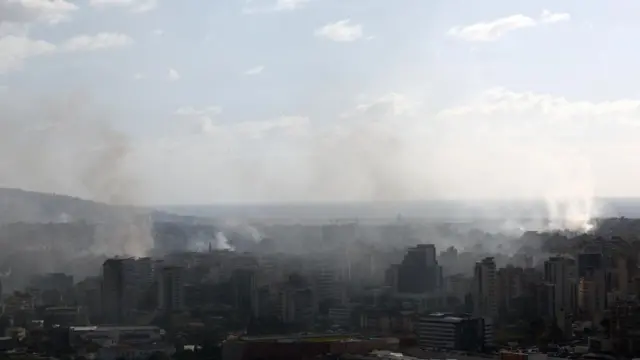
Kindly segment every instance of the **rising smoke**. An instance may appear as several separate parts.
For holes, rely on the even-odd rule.
[[[222,250],[227,250],[234,251],[235,249],[230,243],[223,232],[217,232],[216,235],[216,245],[217,249]]]
[[[126,163],[131,150],[127,136],[115,129],[107,111],[94,103],[86,92],[75,92],[41,99],[9,97],[2,100],[0,116],[0,183],[5,186],[47,192],[78,195],[84,198],[116,206],[110,216],[98,225],[91,252],[96,254],[144,256],[153,245],[150,219],[139,211],[128,206],[144,202],[137,178]],[[57,219],[52,219],[53,223],[70,221],[71,215],[60,212]]]
[[[203,157],[211,148],[207,146],[172,147],[174,155],[133,146],[126,135],[116,130],[110,118],[82,92],[38,101],[25,106],[13,103],[3,107],[2,129],[0,181],[7,185],[36,190],[71,194],[119,206],[120,211],[109,222],[98,227],[95,244],[90,251],[99,254],[144,256],[153,245],[150,219],[125,205],[147,202],[141,188],[157,181],[184,185],[182,193],[211,191],[208,197],[214,203],[223,193],[235,198],[246,197],[264,201],[352,201],[423,200],[435,197],[473,197],[478,187],[493,197],[522,196],[531,199],[542,199],[547,206],[541,211],[526,208],[515,217],[512,211],[491,213],[505,219],[504,230],[513,233],[529,230],[589,230],[600,209],[595,201],[595,186],[589,161],[579,153],[553,143],[530,143],[526,146],[508,137],[469,138],[469,133],[455,132],[451,129],[438,129],[422,117],[416,116],[394,96],[344,116],[339,125],[310,127],[287,140],[278,132],[270,134],[284,141],[279,151],[290,154],[271,163],[268,156],[273,147],[254,139],[258,151],[265,150],[262,165],[253,157],[230,156],[228,151],[207,162],[189,162]],[[241,154],[246,154],[240,147],[246,144],[235,134],[226,134],[227,146]],[[255,242],[261,242],[260,233],[248,226],[244,230]],[[162,163],[163,176],[159,176],[147,166]],[[216,237],[214,244],[221,248],[231,248],[231,244]],[[478,218],[490,212],[477,200]],[[160,163],[150,159],[150,154],[167,160]],[[164,194],[176,193],[173,188],[161,189]],[[210,173],[217,173],[215,182],[210,182]]]

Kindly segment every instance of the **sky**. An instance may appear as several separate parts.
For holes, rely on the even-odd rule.
[[[640,67],[640,53],[632,45],[640,34],[640,3],[633,1],[534,1],[492,0],[473,2],[458,0],[180,0],[0,0],[0,185],[75,195],[102,201],[147,204],[199,204],[258,202],[548,198],[583,199],[599,196],[640,196],[640,169],[634,161],[640,157]]]

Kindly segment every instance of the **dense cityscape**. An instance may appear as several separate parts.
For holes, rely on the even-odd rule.
[[[632,45],[640,36],[640,1],[375,0],[0,0],[0,360],[640,360],[640,167],[633,166],[640,155],[640,49]]]
[[[213,219],[162,214],[152,224],[153,245],[146,256],[109,255],[86,252],[100,242],[97,225],[68,218],[44,223],[7,223],[0,228],[4,249],[0,265],[2,286],[1,349],[8,358],[62,357],[112,360],[157,358],[206,359],[398,358],[469,358],[504,356],[589,357],[600,358],[617,354],[636,356],[639,352],[636,330],[640,320],[640,271],[638,267],[639,241],[634,237],[640,222],[623,218],[600,219],[590,231],[527,231],[517,235],[486,231],[475,223],[452,223],[402,218],[375,221],[349,220],[289,224],[265,223],[216,225]]]

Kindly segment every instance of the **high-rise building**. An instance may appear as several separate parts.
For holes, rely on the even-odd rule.
[[[577,309],[577,268],[575,260],[563,257],[550,257],[544,264],[544,281],[550,284],[553,284],[555,288],[554,293],[554,315],[557,317],[564,316],[564,314],[575,314]]]
[[[253,313],[256,306],[257,297],[256,293],[257,289],[256,278],[257,278],[255,269],[237,269],[232,272],[231,281],[232,292],[235,307],[239,310],[248,315]]]
[[[175,266],[168,266],[161,269],[158,273],[158,308],[167,312],[184,310],[185,306],[184,287],[184,277],[183,268]]]
[[[436,250],[434,244],[421,244],[413,248],[409,248],[402,262],[398,267],[397,280],[397,292],[411,294],[422,294],[429,293],[441,290],[443,286],[442,267],[438,265],[436,258]]]
[[[312,324],[313,317],[315,310],[315,303],[312,290],[308,288],[299,289],[290,287],[286,287],[280,292],[281,310],[281,318],[283,322],[289,324],[294,323],[308,325]]]
[[[103,264],[102,273],[103,278],[102,287],[102,295],[103,321],[108,324],[122,324],[127,322],[130,317],[130,313],[135,309],[137,294],[136,268],[134,259],[116,259],[107,259]]]
[[[600,321],[607,306],[607,292],[611,287],[610,277],[608,277],[611,263],[611,258],[603,254],[602,244],[597,244],[584,250],[585,252],[578,255],[578,308],[590,319],[596,322]]]
[[[340,268],[340,264],[337,264],[329,255],[320,255],[310,263],[310,278],[312,279],[314,296],[318,302],[328,302],[335,305],[342,304],[346,301],[345,284],[348,280],[347,273]]]
[[[523,268],[510,265],[497,271],[497,283],[496,287],[498,304],[498,311],[506,313],[512,310],[514,306],[515,300],[523,295],[526,287],[526,280]]]
[[[553,318],[556,314],[556,310],[555,301],[556,303],[555,287],[553,284],[544,282],[532,285],[533,287],[533,296],[535,307],[536,316],[545,319],[549,319]],[[531,312],[534,309],[530,309]]]
[[[142,295],[149,287],[153,278],[151,262],[149,259],[121,258],[114,258],[106,260],[103,264],[102,273],[103,278],[101,295],[102,297],[103,321],[112,324],[124,324],[132,320],[132,312],[137,309]]]
[[[480,317],[495,318],[498,313],[498,305],[496,283],[496,265],[493,257],[488,257],[476,263],[474,271],[474,277],[472,289],[473,293],[473,297],[474,315]]]
[[[95,277],[88,277],[77,283],[75,287],[75,292],[77,295],[78,304],[82,306],[86,311],[89,317],[90,323],[96,324],[97,323],[102,323],[101,319],[102,317],[102,298],[101,294],[102,284],[102,279],[97,276]]]
[[[598,269],[588,268],[584,274],[584,276],[580,277],[578,288],[579,293],[578,298],[578,303],[580,310],[586,314],[593,322],[598,322],[602,319],[606,305],[606,280],[605,271],[602,269]]]
[[[445,279],[445,285],[444,285],[447,295],[448,296],[455,297],[462,305],[465,301],[466,296],[470,293],[471,289],[472,282],[472,278],[466,277],[462,274],[457,274],[449,276]]]
[[[586,253],[578,254],[578,277],[584,277],[590,269],[602,269],[604,266],[604,262],[603,255],[600,253],[593,252],[595,253]]]

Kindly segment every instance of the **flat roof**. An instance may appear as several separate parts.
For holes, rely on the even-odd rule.
[[[443,322],[447,322],[456,323],[461,322],[465,320],[473,319],[473,317],[465,314],[441,313],[431,313],[421,317],[420,320],[427,320],[427,321],[431,320]]]
[[[69,330],[76,331],[105,331],[126,330],[160,330],[159,326],[102,326],[98,325],[96,326],[71,326]]]
[[[275,341],[318,342],[341,341],[350,339],[353,340],[362,338],[362,335],[353,333],[347,334],[339,334],[329,333],[327,334],[296,334],[278,335],[256,336],[242,336],[238,338],[238,340],[251,342],[252,341]]]

